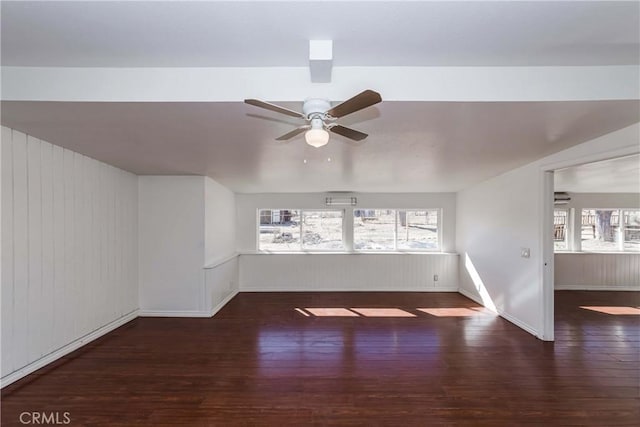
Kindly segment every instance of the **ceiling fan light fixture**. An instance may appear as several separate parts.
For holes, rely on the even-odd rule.
[[[316,148],[322,147],[328,143],[329,139],[329,134],[326,130],[322,129],[311,129],[305,133],[305,139],[308,144]]]

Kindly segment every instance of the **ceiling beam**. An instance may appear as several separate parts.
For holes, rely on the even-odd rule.
[[[332,83],[318,85],[310,82],[307,67],[187,68],[101,68],[1,67],[1,99],[29,101],[180,102],[240,102],[246,98],[257,98],[272,101],[300,101],[308,97],[328,98],[333,101],[343,100],[364,89],[372,89],[380,92],[385,101],[561,101],[638,99],[640,95],[640,66],[584,66],[580,67],[334,67]]]
[[[311,81],[313,83],[330,83],[333,64],[333,44],[332,40],[311,40],[309,43],[309,62]]]

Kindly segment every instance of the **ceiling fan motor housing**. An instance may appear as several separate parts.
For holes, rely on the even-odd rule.
[[[324,99],[309,98],[304,101],[303,108],[303,112],[305,116],[309,119],[313,118],[314,115],[324,115],[325,112],[331,108],[330,102],[328,100]]]

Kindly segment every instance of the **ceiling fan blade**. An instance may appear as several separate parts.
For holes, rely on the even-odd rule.
[[[273,104],[255,99],[245,99],[244,102],[251,105],[288,115],[294,117],[306,119],[303,113],[298,112]]]
[[[311,128],[311,126],[309,125],[305,125],[297,128],[277,138],[275,140],[282,141],[290,139],[299,134],[302,133]]]
[[[328,110],[326,113],[335,118],[339,118],[376,104],[382,101],[380,94],[371,90],[365,90],[359,94]]]
[[[335,125],[329,128],[330,131],[338,134],[353,140],[358,141],[364,140],[368,135],[362,132],[340,125]]]

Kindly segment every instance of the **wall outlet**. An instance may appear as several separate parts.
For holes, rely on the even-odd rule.
[[[433,277],[434,282],[437,282],[439,279],[439,277],[436,273]]]
[[[530,258],[530,248],[521,248],[521,257],[524,258]]]

